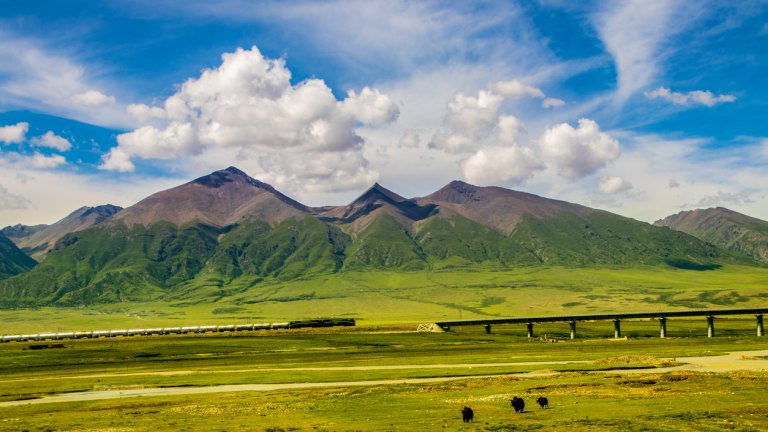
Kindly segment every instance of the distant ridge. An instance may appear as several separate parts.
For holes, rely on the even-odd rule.
[[[656,221],[654,225],[670,228],[687,233],[700,239],[734,252],[747,255],[764,263],[768,263],[768,222],[721,207],[701,209],[681,212]]]
[[[29,257],[16,247],[14,243],[0,232],[0,279],[2,279],[29,271],[37,264],[36,261]]]
[[[50,225],[39,225],[30,227],[22,225],[4,228],[3,232],[9,232],[13,235],[8,237],[21,249],[37,261],[42,261],[54,246],[57,241],[69,233],[81,231],[103,222],[119,212],[123,208],[108,204],[94,207],[82,207],[74,211],[62,219]]]
[[[538,219],[566,214],[585,216],[601,212],[601,211],[570,203],[545,198],[531,194],[498,187],[479,187],[460,181],[453,181],[444,187],[430,195],[416,200],[419,204],[426,205],[430,204],[439,206],[441,213],[449,215],[454,213],[492,227],[508,236],[522,220],[525,214]]]
[[[351,224],[351,230],[357,232],[367,226],[376,215],[383,213],[392,216],[403,225],[410,228],[413,223],[424,219],[436,213],[437,206],[433,204],[421,205],[414,201],[405,198],[385,188],[376,182],[373,186],[347,206],[331,207],[324,207],[316,210],[315,214],[323,221],[343,224]]]

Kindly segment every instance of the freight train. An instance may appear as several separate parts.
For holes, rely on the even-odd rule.
[[[355,320],[350,318],[320,318],[316,319],[300,320],[286,322],[245,324],[192,326],[155,328],[139,329],[105,330],[47,333],[6,335],[0,336],[0,342],[15,342],[72,339],[98,338],[103,337],[136,336],[182,334],[231,332],[286,329],[344,326],[355,326]]]

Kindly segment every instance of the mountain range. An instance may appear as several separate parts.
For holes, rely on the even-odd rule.
[[[11,227],[12,235],[40,239],[26,247],[34,253],[47,252],[42,262],[29,272],[0,281],[0,296],[4,305],[75,304],[200,296],[202,291],[224,297],[235,280],[238,286],[255,287],[263,280],[288,280],[343,271],[369,270],[436,271],[447,269],[504,269],[541,264],[573,266],[596,265],[665,265],[687,269],[713,269],[725,263],[755,263],[749,258],[724,250],[683,232],[656,226],[600,210],[497,187],[477,187],[457,180],[425,197],[407,199],[376,184],[347,206],[308,207],[286,196],[268,184],[255,180],[236,168],[231,167],[152,195],[127,209],[112,207],[81,212],[81,219],[98,212],[99,216],[65,234],[53,243],[54,236],[41,234],[51,227]]]
[[[664,226],[687,233],[710,243],[733,252],[749,256],[760,262],[768,263],[768,222],[738,213],[722,207],[702,209],[681,212],[654,222],[655,226]]]

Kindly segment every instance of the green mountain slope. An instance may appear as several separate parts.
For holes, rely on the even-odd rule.
[[[713,270],[725,263],[755,264],[747,258],[742,258],[681,232],[655,226],[602,211],[501,188],[481,188],[456,181],[434,194],[419,200],[408,200],[376,185],[348,206],[311,209],[284,196],[270,186],[252,179],[233,167],[167,191],[160,192],[119,213],[117,217],[86,230],[65,234],[42,263],[30,272],[0,281],[0,298],[5,306],[50,304],[75,305],[102,302],[160,300],[189,301],[216,301],[227,296],[259,292],[260,286],[338,273],[380,270],[403,273],[457,270],[507,270],[515,267],[545,265],[570,266],[611,265],[620,266],[663,265],[692,270]]]
[[[663,226],[687,233],[700,239],[731,251],[751,257],[764,263],[768,263],[768,222],[738,213],[728,209],[717,207],[719,208],[701,209],[681,212],[655,222],[655,226]]]
[[[25,254],[9,239],[0,232],[0,279],[4,279],[11,276],[26,272],[32,269],[38,263],[33,259]]]

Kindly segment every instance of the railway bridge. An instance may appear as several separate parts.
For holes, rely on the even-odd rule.
[[[576,339],[576,323],[588,321],[614,321],[614,338],[621,338],[621,321],[631,319],[657,319],[660,325],[659,334],[661,338],[667,337],[667,319],[679,317],[706,317],[707,325],[707,337],[714,337],[715,333],[714,322],[716,316],[752,315],[756,316],[756,335],[760,337],[764,336],[763,314],[768,313],[768,308],[751,308],[747,309],[718,309],[650,312],[622,313],[552,316],[500,318],[442,321],[434,323],[447,332],[452,327],[483,325],[489,334],[493,325],[508,324],[526,324],[528,338],[534,337],[534,325],[541,323],[568,322],[570,326],[570,339]]]

